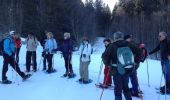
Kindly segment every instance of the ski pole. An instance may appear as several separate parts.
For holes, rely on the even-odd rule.
[[[97,85],[99,82],[100,78],[103,66],[103,63],[101,59],[101,61],[100,68],[97,80]]]
[[[109,68],[106,78],[105,82],[104,80],[104,84],[105,86],[108,79],[110,73],[108,72],[110,72],[110,68]],[[104,92],[105,89],[103,87],[102,90],[100,97],[100,100],[102,100],[102,99]]]
[[[149,71],[148,60],[146,58],[147,70],[148,82],[148,87],[150,87],[150,80],[149,82],[150,78],[149,75]]]

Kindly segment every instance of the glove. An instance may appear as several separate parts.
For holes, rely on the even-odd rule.
[[[57,52],[57,49],[54,49],[50,52],[55,53]]]
[[[86,56],[86,54],[83,54],[84,59]]]

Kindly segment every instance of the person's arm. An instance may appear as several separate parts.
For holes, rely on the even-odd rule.
[[[149,56],[150,55],[160,50],[160,42],[159,44],[156,48],[149,52]]]
[[[168,58],[170,61],[170,41],[168,40],[167,44],[168,48],[168,52],[167,50],[168,54]]]

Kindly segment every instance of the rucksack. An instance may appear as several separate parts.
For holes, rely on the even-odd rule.
[[[0,56],[4,55],[3,54],[4,47],[3,44],[4,40],[3,38],[0,42]]]
[[[147,56],[147,51],[144,44],[142,43],[143,44],[139,44],[139,49],[140,47],[142,54],[141,52],[141,57],[140,61],[143,62],[144,62]]]
[[[3,38],[0,42],[0,56],[3,56],[4,50],[4,40],[6,39],[9,39],[11,44],[11,40],[8,38],[6,38],[4,39]]]
[[[117,50],[117,61],[118,59],[117,67],[118,71],[120,74],[124,74],[126,69],[128,69],[134,67],[133,64],[134,66],[134,56],[132,51],[129,47],[125,46],[126,47],[119,47]]]

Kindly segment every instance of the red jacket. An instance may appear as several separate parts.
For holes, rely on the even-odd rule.
[[[19,38],[14,38],[15,46],[16,48],[20,48],[21,46],[21,39]]]

